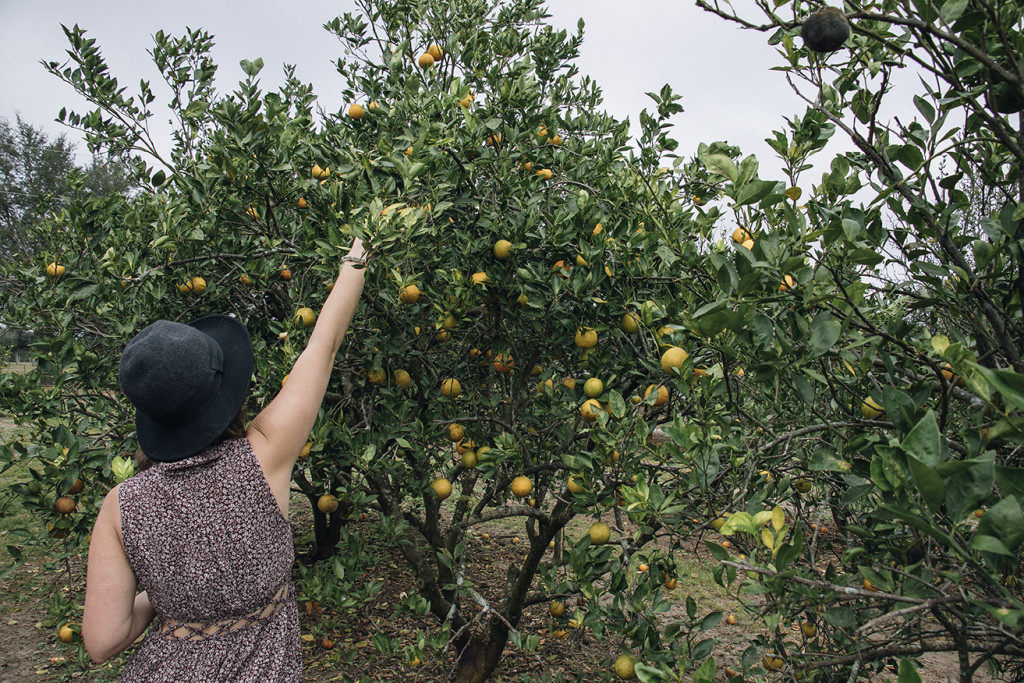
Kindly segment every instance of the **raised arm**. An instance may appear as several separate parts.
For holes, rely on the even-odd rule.
[[[357,238],[341,266],[338,278],[319,315],[308,343],[289,373],[287,381],[272,402],[258,414],[249,426],[247,435],[267,479],[283,511],[287,512],[287,492],[293,466],[310,433],[324,397],[336,355],[356,309],[364,282],[364,269],[352,259],[366,259],[362,242]]]

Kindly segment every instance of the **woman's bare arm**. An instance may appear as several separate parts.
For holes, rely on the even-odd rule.
[[[248,436],[266,477],[283,511],[287,510],[287,491],[293,466],[310,433],[324,397],[336,355],[356,309],[364,282],[364,270],[347,261],[343,261],[338,278],[319,315],[308,343],[288,375],[288,380],[274,399],[253,421],[248,430]],[[366,254],[358,237],[348,255],[362,259]]]
[[[89,548],[86,591],[82,630],[83,643],[93,662],[100,663],[118,654],[131,645],[145,630],[156,614],[145,592],[136,594],[137,581],[125,554],[120,532],[119,487],[115,486],[106,496],[94,526]]]

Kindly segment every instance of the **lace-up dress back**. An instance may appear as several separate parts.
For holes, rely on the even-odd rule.
[[[119,494],[123,541],[128,560],[157,613],[156,621],[125,667],[121,680],[128,682],[234,681],[293,682],[302,681],[298,613],[290,574],[294,558],[293,537],[247,439],[226,440],[179,462],[158,463],[122,483]]]

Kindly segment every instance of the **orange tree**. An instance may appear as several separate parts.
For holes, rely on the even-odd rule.
[[[749,601],[768,629],[742,662],[797,676],[875,677],[886,666],[900,667],[900,680],[917,680],[910,658],[932,650],[955,652],[959,680],[969,681],[983,665],[1019,671],[1024,615],[1021,591],[1021,382],[1020,167],[1021,51],[1020,3],[981,6],[964,3],[871,2],[850,4],[848,15],[804,2],[759,3],[763,17],[739,16],[715,2],[697,5],[748,28],[769,32],[791,84],[809,106],[768,140],[784,163],[784,182],[754,180],[757,161],[725,146],[702,147],[683,178],[696,201],[706,222],[730,218],[734,245],[713,247],[697,269],[716,280],[667,312],[693,339],[692,357],[710,367],[690,408],[702,420],[677,419],[668,453],[694,470],[690,477],[713,475],[715,484],[705,496],[730,544],[711,542],[724,582],[759,597]],[[819,182],[808,181],[809,160],[837,133],[847,138],[854,151],[828,159]],[[892,85],[906,66],[927,74],[917,95]],[[719,444],[702,444],[701,433],[717,419],[723,430]],[[882,113],[899,105],[914,112],[889,121]]]
[[[686,244],[690,218],[657,168],[665,123],[680,108],[667,88],[658,98],[658,113],[644,116],[644,154],[628,154],[628,127],[598,112],[600,92],[571,66],[582,37],[547,27],[540,3],[458,3],[457,7],[365,2],[360,12],[330,23],[350,57],[339,62],[350,107],[314,125],[312,91],[291,77],[277,93],[260,91],[261,60],[241,62],[244,78],[230,95],[214,93],[210,35],[196,30],[178,39],[158,32],[153,57],[173,95],[169,106],[178,124],[169,154],[147,135],[154,97],[148,83],[130,98],[109,72],[94,41],[78,28],[67,29],[70,61],[46,66],[97,106],[90,113],[62,112],[59,118],[84,131],[91,147],[130,158],[146,189],[134,194],[73,202],[35,231],[45,247],[36,266],[5,274],[5,322],[38,330],[39,367],[27,377],[3,377],[4,403],[33,431],[30,439],[3,448],[4,468],[31,457],[31,481],[13,487],[20,500],[77,554],[104,491],[131,472],[132,422],[116,384],[117,357],[127,338],[158,317],[185,319],[216,311],[232,311],[248,325],[256,348],[254,411],[273,395],[302,346],[310,318],[333,280],[340,249],[353,233],[369,237],[376,250],[360,312],[340,360],[307,454],[293,478],[313,506],[317,560],[332,556],[347,514],[371,507],[414,571],[424,606],[442,622],[458,660],[459,680],[482,681],[494,670],[509,638],[526,648],[538,640],[516,629],[526,607],[578,597],[588,609],[566,612],[560,621],[623,634],[657,660],[684,668],[710,655],[710,641],[700,635],[718,618],[691,607],[684,622],[665,631],[654,617],[667,606],[660,593],[672,567],[666,552],[638,582],[634,561],[665,524],[628,525],[623,491],[657,465],[643,446],[651,423],[674,407],[661,383],[683,370],[680,392],[697,379],[679,349],[659,363],[666,332],[654,333],[685,263],[664,244]],[[510,538],[523,540],[524,556],[500,589],[483,589],[468,568],[467,534],[496,520],[507,520]],[[577,515],[593,518],[593,532],[562,533]],[[660,510],[682,518],[683,505],[668,498]]]

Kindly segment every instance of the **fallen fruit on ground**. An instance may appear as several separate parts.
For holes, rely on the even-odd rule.
[[[67,623],[59,628],[58,633],[58,639],[63,643],[70,643],[74,641],[76,634],[72,623]]]
[[[627,654],[622,654],[615,660],[614,667],[615,674],[622,680],[631,680],[636,679],[635,666],[634,658]]]

